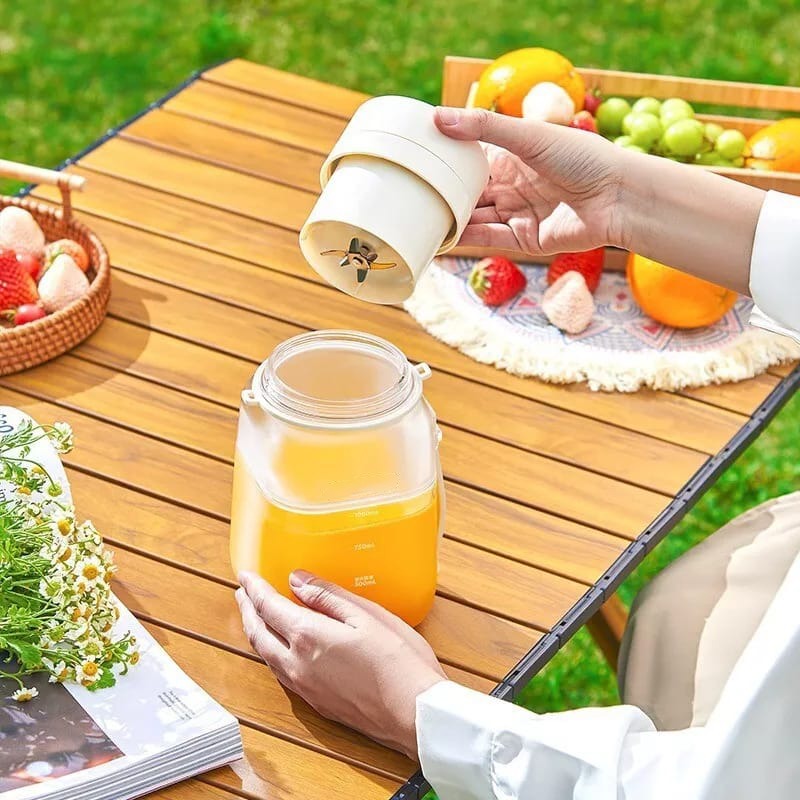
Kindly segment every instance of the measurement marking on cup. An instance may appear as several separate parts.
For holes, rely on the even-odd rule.
[[[356,543],[353,548],[356,551],[363,551],[368,550],[375,549],[376,546],[374,542],[365,542],[361,543]]]
[[[354,587],[359,588],[376,585],[376,581],[374,575],[364,575],[362,576],[356,576],[354,580]]]

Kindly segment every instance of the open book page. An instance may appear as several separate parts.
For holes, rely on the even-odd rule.
[[[89,781],[93,787],[138,764],[137,778],[151,765],[163,760],[166,767],[176,754],[187,755],[195,773],[216,765],[223,751],[228,755],[241,747],[236,720],[180,670],[138,620],[114,598],[121,614],[114,627],[114,639],[133,632],[139,649],[139,661],[124,674],[118,674],[115,686],[92,691],[74,682],[50,683],[47,673],[26,676],[23,683],[39,693],[24,703],[11,697],[19,685],[11,678],[0,678],[0,796],[5,800],[25,800],[65,792]],[[67,479],[58,454],[45,438],[34,444],[29,457],[40,463],[64,490],[58,501],[71,503]],[[15,430],[30,418],[15,409],[0,406],[0,437]],[[0,501],[12,498],[16,489],[8,482],[0,481]],[[226,748],[201,754],[208,741],[225,741]],[[15,672],[14,661],[3,662],[4,672]],[[162,780],[171,773],[169,767],[162,770]]]

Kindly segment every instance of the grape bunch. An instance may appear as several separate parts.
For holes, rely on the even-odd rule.
[[[738,130],[726,129],[715,123],[704,123],[696,118],[694,108],[682,98],[672,98],[661,101],[652,97],[639,98],[632,106],[624,98],[610,97],[600,104],[596,112],[596,120],[599,132],[622,147],[642,153],[651,153],[682,162],[724,167],[740,167],[744,165],[745,136]]]

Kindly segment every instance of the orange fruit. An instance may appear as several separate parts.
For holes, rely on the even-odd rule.
[[[749,140],[744,152],[747,167],[760,170],[777,171],[800,172],[800,118],[788,118],[767,126],[754,134]]]
[[[524,48],[507,53],[494,61],[482,73],[474,100],[475,107],[490,109],[511,116],[522,117],[522,101],[533,86],[542,82],[552,82],[562,87],[574,101],[576,113],[584,107],[585,85],[583,79],[569,60],[559,53],[545,48]]]
[[[693,328],[711,325],[723,317],[734,305],[738,296],[736,292],[684,273],[678,270],[631,252],[627,264],[627,277],[634,298],[644,312],[658,322],[677,328]]]

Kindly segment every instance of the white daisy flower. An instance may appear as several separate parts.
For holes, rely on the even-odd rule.
[[[86,641],[81,645],[82,652],[89,656],[98,657],[102,655],[104,648],[102,641],[98,638],[94,636],[89,636]]]
[[[89,630],[88,622],[84,619],[80,619],[73,627],[66,631],[65,635],[70,641],[77,642],[86,636]]]
[[[54,523],[53,530],[54,534],[59,537],[69,537],[72,535],[74,528],[74,518],[66,516],[62,516]]]
[[[72,450],[74,443],[74,438],[72,429],[67,423],[61,422],[56,422],[48,433],[48,436],[54,444],[57,451],[62,454],[68,453]]]
[[[39,694],[38,690],[34,687],[27,688],[23,687],[13,692],[10,698],[18,702],[26,702],[31,700],[38,696]]]
[[[75,669],[76,680],[84,686],[89,686],[96,682],[100,679],[100,666],[95,662],[93,658],[88,658]]]
[[[87,520],[76,529],[76,537],[78,541],[98,546],[102,545],[102,539],[99,533],[91,521]]]
[[[64,661],[62,660],[55,662],[47,658],[43,657],[42,662],[50,674],[49,678],[49,682],[52,683],[62,682],[69,677],[69,669]]]
[[[95,555],[85,556],[85,557],[74,566],[73,571],[76,576],[81,577],[87,581],[91,587],[103,580],[105,573],[105,566],[101,560]]]

